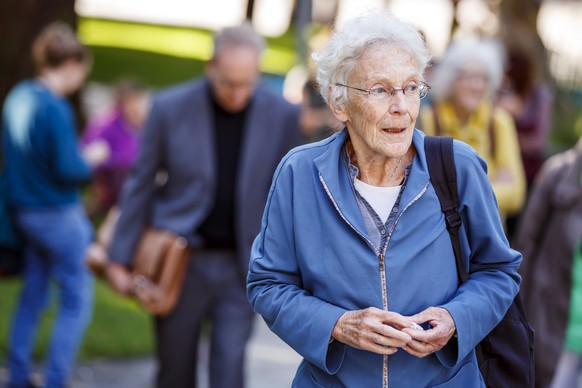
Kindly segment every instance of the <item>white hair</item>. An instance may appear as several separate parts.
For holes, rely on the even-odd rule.
[[[345,88],[332,87],[329,95],[330,87],[338,83],[345,83],[356,62],[362,55],[367,48],[387,43],[398,46],[408,51],[417,61],[419,76],[422,77],[430,56],[423,39],[417,28],[410,23],[397,18],[387,11],[383,10],[375,10],[345,22],[342,29],[334,32],[324,48],[312,54],[316,67],[316,79],[321,95],[328,104],[333,100],[342,105],[347,104],[347,93]]]
[[[214,45],[213,58],[217,55],[223,47],[232,45],[237,46],[250,46],[255,48],[258,54],[262,54],[265,48],[265,39],[257,33],[249,22],[245,21],[240,26],[225,28],[217,32],[214,37]]]
[[[451,85],[456,81],[463,69],[463,66],[470,62],[476,62],[483,66],[487,73],[488,79],[488,97],[491,98],[498,89],[500,87],[504,71],[504,65],[505,57],[503,47],[496,40],[482,40],[456,41],[451,44],[431,74],[430,79],[432,95],[438,99],[445,99],[449,97],[453,91]]]

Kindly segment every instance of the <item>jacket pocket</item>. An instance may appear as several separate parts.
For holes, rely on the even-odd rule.
[[[336,377],[328,374],[314,365],[308,363],[306,370],[308,377],[309,381],[311,382],[310,387],[319,388],[330,388],[337,387],[336,383],[337,381]]]
[[[322,383],[318,382],[312,372],[310,372],[309,375],[313,384],[314,387],[326,388],[330,388],[331,386],[320,384]]]
[[[333,383],[329,379],[333,380],[335,378],[333,376],[329,376],[318,368],[312,365],[308,361],[303,360],[300,364],[294,379],[292,383],[292,388],[333,388]]]
[[[452,388],[480,388],[485,386],[480,373],[477,369],[474,363],[470,362],[460,368],[456,374],[452,378],[447,381],[437,385],[431,386],[434,388],[443,387]]]

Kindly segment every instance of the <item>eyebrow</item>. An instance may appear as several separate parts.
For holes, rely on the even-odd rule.
[[[380,84],[384,86],[394,86],[394,83],[386,77],[381,77],[374,80],[373,81],[372,87],[377,84]],[[404,85],[411,82],[421,82],[422,78],[417,76],[417,74],[406,79],[405,80],[400,86]]]

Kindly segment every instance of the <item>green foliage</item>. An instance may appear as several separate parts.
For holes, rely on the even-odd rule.
[[[555,90],[555,97],[552,115],[553,121],[550,136],[550,145],[549,154],[551,155],[565,150],[572,147],[578,140],[582,134],[580,127],[582,122],[582,93],[561,89]]]
[[[153,346],[152,323],[150,316],[143,312],[135,302],[129,299],[115,295],[103,281],[95,281],[95,303],[92,321],[86,332],[79,356],[82,359],[98,357],[119,358],[136,357],[151,354]],[[6,357],[8,346],[9,330],[12,316],[17,300],[21,284],[19,279],[3,280],[0,284],[0,295],[2,295],[2,302],[0,306],[0,362]],[[51,332],[52,322],[56,313],[56,301],[52,301],[42,319],[33,354],[35,359],[44,358]]]
[[[162,87],[181,82],[199,76],[203,73],[204,62],[188,58],[183,58],[150,52],[112,47],[90,46],[93,56],[93,67],[89,78],[94,81],[106,84],[112,84],[117,80],[126,76],[131,76],[140,78],[148,85],[154,88]]]
[[[199,28],[155,25],[139,23],[87,18],[80,18],[79,23],[79,32],[81,37],[91,50],[93,55],[93,68],[89,79],[101,83],[110,84],[125,76],[134,76],[142,79],[149,85],[156,88],[178,83],[202,75],[205,61],[210,58],[212,50],[212,31]],[[267,38],[267,49],[262,61],[262,72],[281,75],[290,69],[297,61],[295,50],[295,37],[293,27],[280,37]]]

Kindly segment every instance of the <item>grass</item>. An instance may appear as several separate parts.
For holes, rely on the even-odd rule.
[[[152,321],[149,315],[145,314],[134,301],[120,297],[113,293],[106,284],[101,281],[95,281],[95,307],[92,321],[86,332],[79,356],[80,359],[85,359],[102,357],[111,358],[123,358],[143,356],[151,354],[153,348]],[[2,297],[0,307],[0,360],[4,360],[7,354],[9,330],[12,316],[17,300],[21,283],[16,277],[9,279],[3,279],[0,283],[0,293]],[[44,358],[50,336],[51,324],[56,312],[56,304],[52,302],[42,320],[33,355],[35,359]]]

